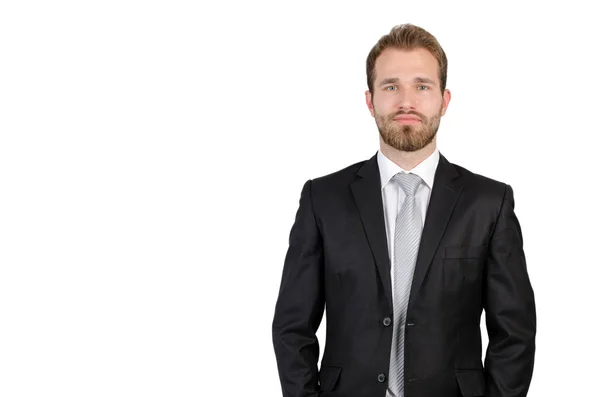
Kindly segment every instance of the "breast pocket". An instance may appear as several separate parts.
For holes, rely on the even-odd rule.
[[[445,252],[444,259],[477,259],[485,255],[487,251],[487,245],[483,245],[481,246],[449,246],[445,247]]]
[[[487,246],[445,246],[443,261],[444,283],[445,288],[451,290],[458,290],[464,287],[478,282],[481,278],[483,267],[487,253]]]

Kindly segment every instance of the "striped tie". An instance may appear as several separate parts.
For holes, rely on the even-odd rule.
[[[394,286],[393,299],[393,311],[394,321],[393,326],[392,349],[390,359],[389,390],[394,397],[404,397],[404,339],[406,315],[410,292],[422,231],[422,221],[420,213],[416,205],[415,196],[416,191],[422,180],[417,174],[408,174],[400,172],[394,176],[394,180],[398,183],[405,193],[406,197],[396,218],[394,244],[394,256],[393,279]]]

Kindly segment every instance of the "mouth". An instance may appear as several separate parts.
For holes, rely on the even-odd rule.
[[[392,119],[395,121],[401,124],[416,124],[421,122],[419,118],[414,116],[404,115],[400,115],[402,116],[397,116]]]

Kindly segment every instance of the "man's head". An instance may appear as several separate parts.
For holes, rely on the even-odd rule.
[[[394,27],[389,34],[382,37],[369,53],[367,60],[367,76],[368,90],[365,94],[368,107],[377,124],[382,140],[397,150],[411,152],[419,150],[431,143],[436,136],[441,116],[444,115],[450,99],[450,92],[445,89],[447,70],[447,57],[435,37],[423,29],[413,25],[407,24]]]

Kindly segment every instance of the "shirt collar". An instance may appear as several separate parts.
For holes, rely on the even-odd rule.
[[[397,172],[413,173],[419,176],[427,185],[431,190],[432,188],[434,179],[440,156],[437,146],[433,153],[414,168],[409,171],[405,170],[389,159],[379,150],[377,154],[377,158],[381,181],[382,190]]]

